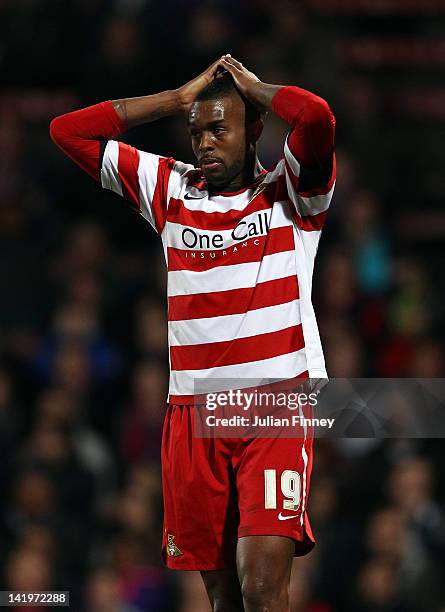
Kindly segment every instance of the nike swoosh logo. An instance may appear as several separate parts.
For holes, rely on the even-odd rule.
[[[297,515],[283,516],[281,512],[280,514],[279,512],[278,519],[282,521],[291,519],[296,518],[297,518]]]
[[[184,198],[189,200],[193,200],[202,199],[206,196],[204,195],[196,197],[194,196],[190,196],[190,194],[186,193],[185,195],[184,193]]]

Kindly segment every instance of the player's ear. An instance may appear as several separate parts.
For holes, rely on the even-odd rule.
[[[257,119],[251,123],[249,127],[249,139],[252,144],[256,144],[256,143],[260,137],[263,131],[264,125],[262,119]]]

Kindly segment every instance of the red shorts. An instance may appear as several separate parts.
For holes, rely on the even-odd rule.
[[[163,558],[168,568],[182,570],[217,570],[235,566],[237,541],[240,537],[256,535],[273,535],[284,536],[295,540],[295,556],[307,554],[315,545],[306,510],[312,464],[312,435],[305,438],[200,438],[194,436],[194,411],[200,409],[193,406],[169,405],[165,419],[162,444],[162,470],[164,503]]]

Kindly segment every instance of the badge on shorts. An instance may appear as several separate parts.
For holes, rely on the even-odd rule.
[[[176,557],[183,555],[183,552],[178,548],[174,542],[175,536],[171,534],[168,534],[168,542],[166,548],[167,553],[169,556]]]

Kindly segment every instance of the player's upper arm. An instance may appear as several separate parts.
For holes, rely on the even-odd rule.
[[[335,127],[335,118],[327,102],[309,91],[293,86],[282,87],[273,98],[273,109],[292,126],[284,146],[284,168],[288,195],[294,204],[297,215],[310,229],[311,225],[321,226],[332,197],[336,174],[334,149]]]
[[[169,196],[174,182],[181,179],[176,168],[178,163],[172,159],[141,151],[127,144],[113,140],[102,143],[101,179],[102,187],[111,190],[127,199],[131,204],[154,228],[158,233],[162,233],[165,223]]]

